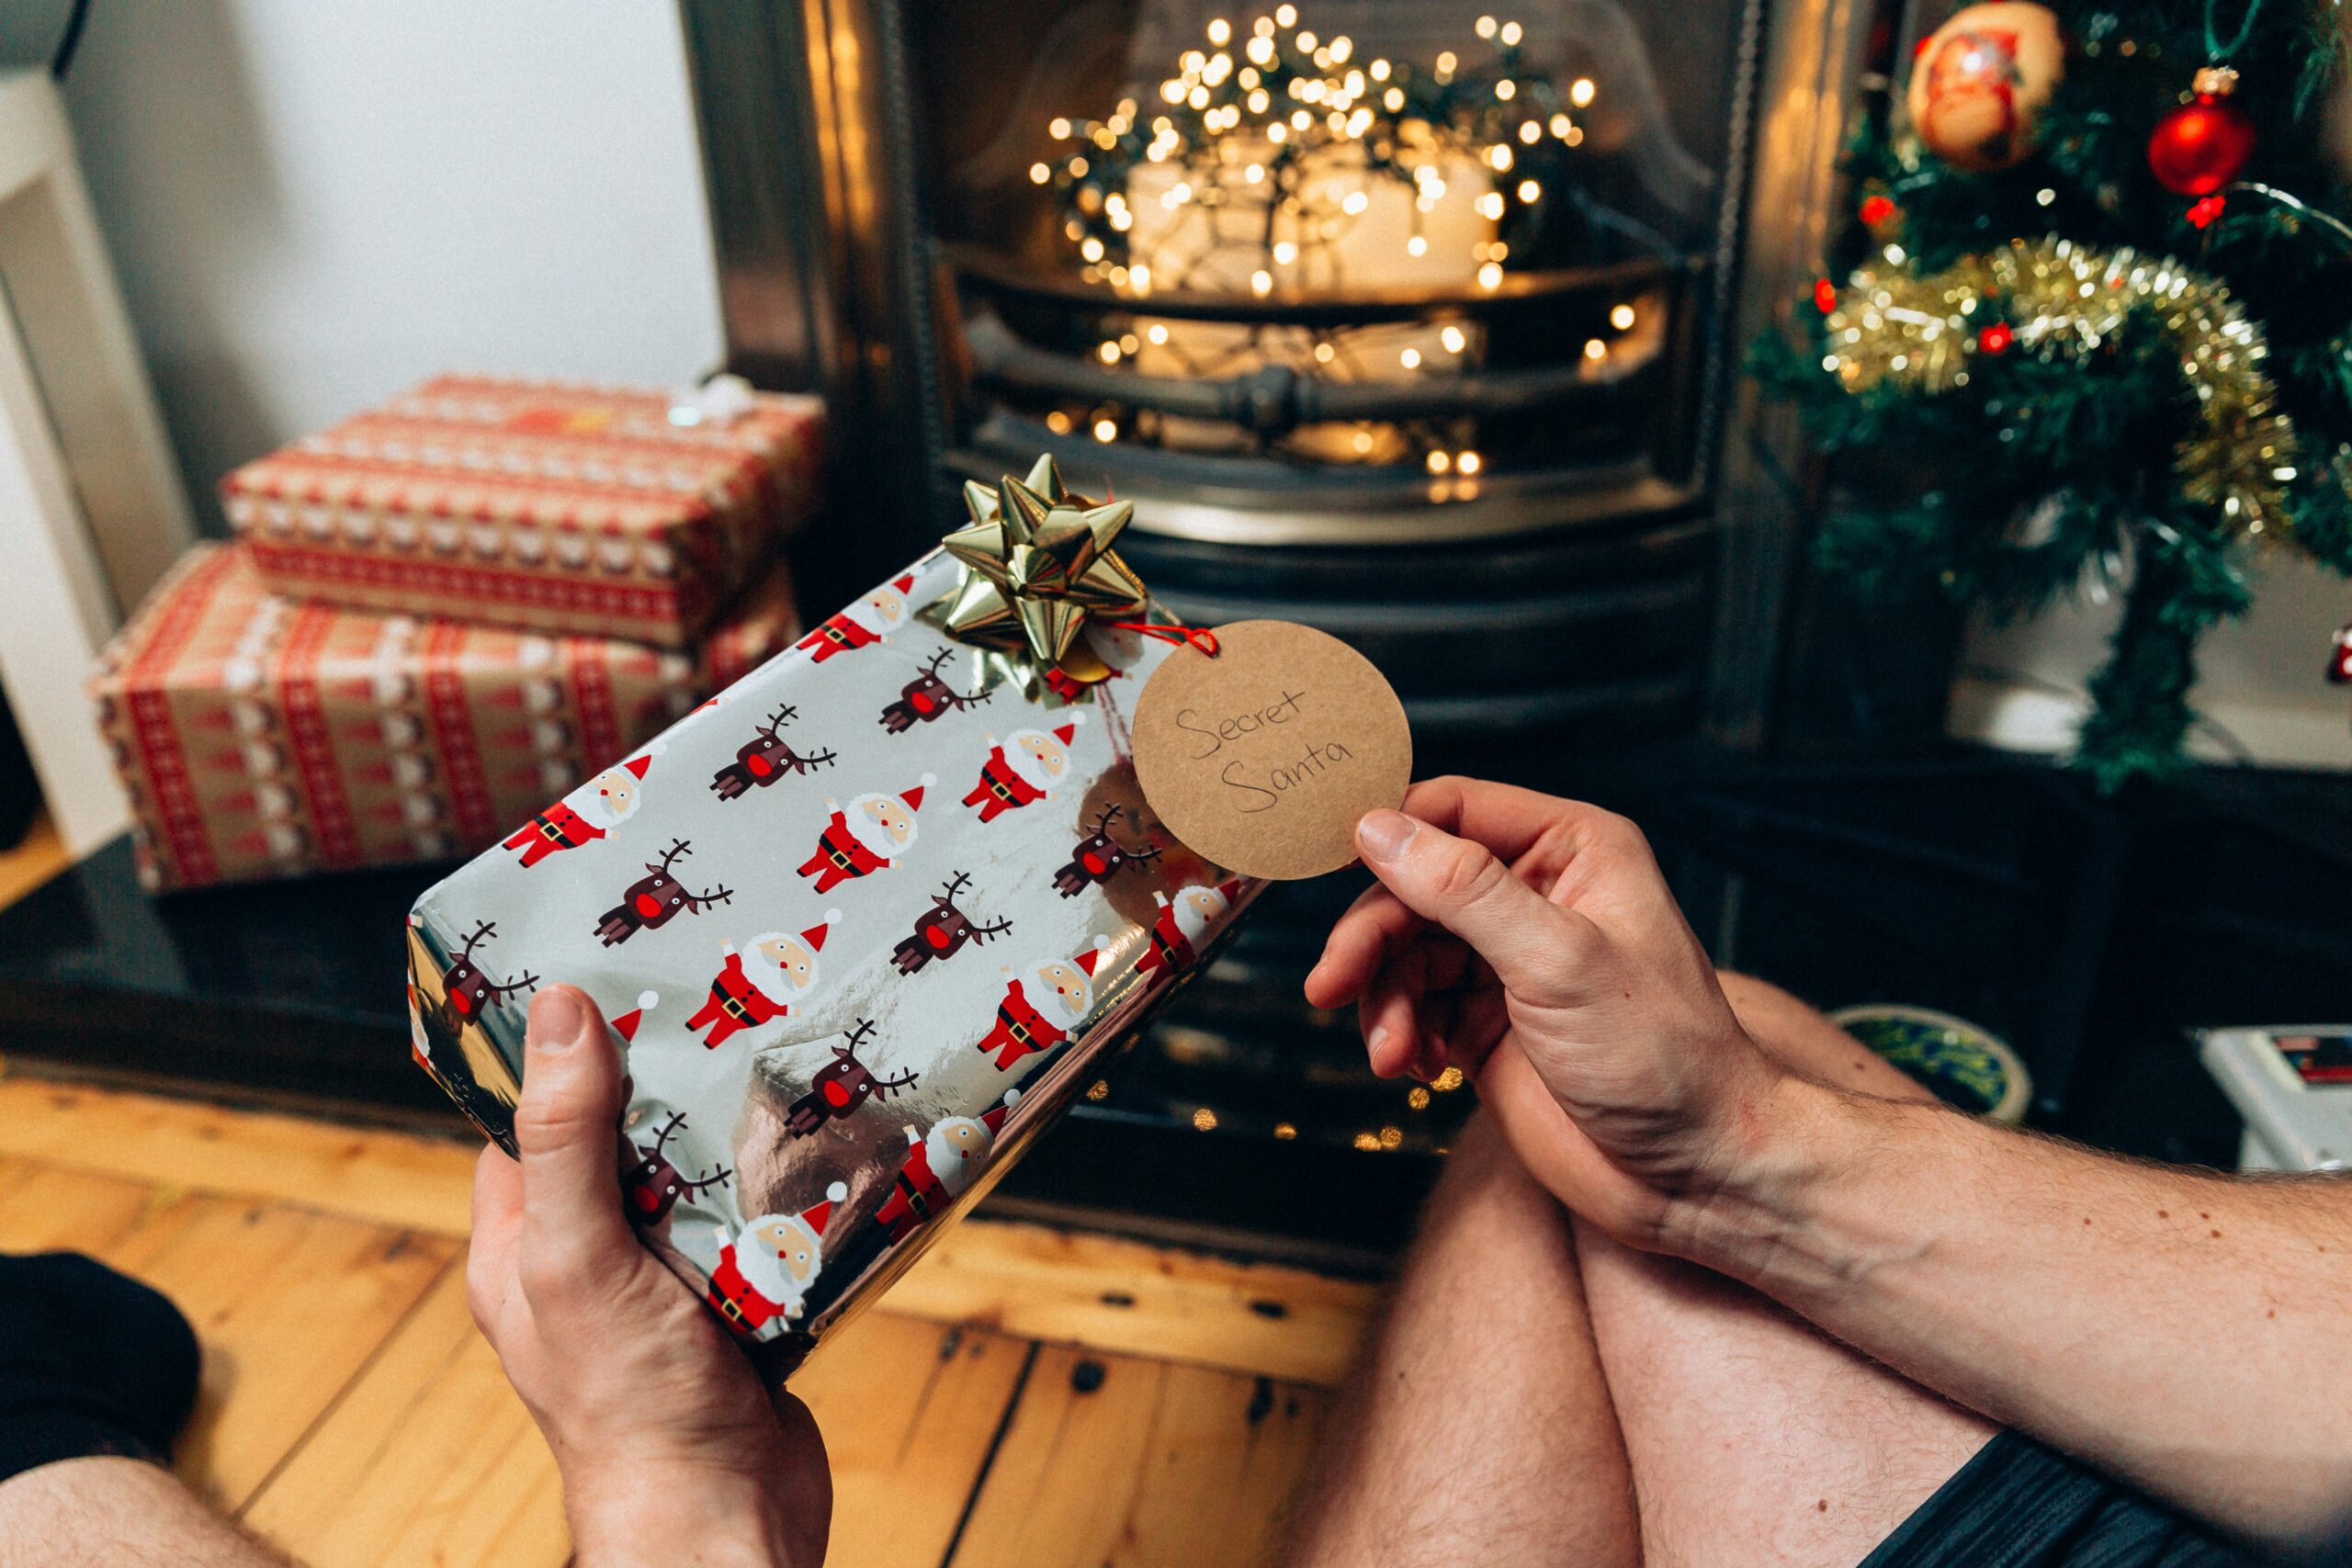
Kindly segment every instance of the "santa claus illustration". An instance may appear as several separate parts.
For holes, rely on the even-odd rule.
[[[1237,880],[1228,880],[1216,886],[1192,885],[1180,888],[1172,897],[1163,892],[1154,895],[1159,908],[1150,930],[1148,948],[1137,960],[1138,973],[1160,971],[1172,975],[1190,967],[1197,959],[1198,951],[1211,926],[1227,910],[1241,884]]]
[[[985,1165],[1010,1111],[1021,1097],[1018,1089],[1008,1089],[1001,1103],[977,1119],[951,1115],[936,1122],[925,1135],[906,1130],[910,1148],[897,1176],[893,1193],[875,1216],[887,1228],[892,1244],[902,1240],[928,1220],[944,1211],[968,1186]]]
[[[1110,942],[1099,937],[1091,949],[1073,959],[1049,959],[1008,980],[993,1028],[976,1045],[983,1054],[995,1052],[997,1070],[1007,1071],[1025,1055],[1060,1044],[1092,1008],[1091,978]]]
[[[1006,811],[1050,798],[1054,787],[1070,774],[1070,749],[1076,728],[1083,722],[1084,715],[1072,712],[1064,723],[1049,732],[1034,729],[1017,730],[1001,743],[989,736],[990,752],[973,788],[962,804],[978,808],[983,824]]]
[[[825,1201],[797,1213],[766,1214],[749,1222],[738,1237],[722,1240],[718,1261],[710,1277],[706,1299],[738,1332],[753,1337],[776,1319],[793,1320],[800,1317],[804,1297],[822,1267],[822,1237],[833,1206],[847,1200],[847,1186],[836,1180],[828,1187]]]
[[[650,752],[640,754],[588,780],[505,840],[503,848],[521,852],[520,866],[528,869],[553,854],[605,837],[635,812],[639,804],[639,784],[644,779],[650,759]]]
[[[798,870],[800,876],[815,878],[815,891],[824,895],[842,882],[889,868],[914,842],[917,831],[916,814],[926,789],[935,782],[933,775],[925,773],[916,787],[897,795],[871,794],[855,796],[846,808],[828,799],[829,821],[820,833],[816,850]]]
[[[1962,16],[1929,38],[1914,67],[1907,102],[1915,129],[1947,163],[1979,174],[2004,168],[2018,161],[2032,130],[2032,116],[2048,93],[2064,51],[2050,14],[2036,7],[1972,7],[1973,25]]]
[[[642,1024],[644,1014],[657,1007],[659,998],[657,992],[650,989],[639,992],[636,999],[636,1005],[628,1011],[609,1020],[609,1027],[623,1043],[624,1048],[632,1043]]]
[[[821,662],[839,652],[889,640],[889,634],[906,622],[908,615],[907,596],[914,583],[910,572],[875,591],[824,622],[795,646],[809,652],[813,662]]]
[[[749,952],[738,952],[731,943],[722,945],[727,957],[702,1007],[686,1021],[689,1033],[710,1030],[703,1043],[714,1049],[742,1029],[755,1028],[789,1014],[792,1005],[806,997],[818,982],[818,957],[831,926],[841,919],[839,910],[828,909],[822,922],[796,935],[778,931],[764,932],[752,940]]]

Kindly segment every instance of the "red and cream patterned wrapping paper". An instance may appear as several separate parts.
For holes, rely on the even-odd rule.
[[[435,614],[546,631],[611,637],[682,649],[773,557],[772,542],[807,514],[818,489],[823,405],[812,397],[752,393],[689,424],[673,423],[672,395],[644,389],[449,376],[233,471],[221,483],[224,508],[269,588],[288,596],[399,613]]]
[[[368,614],[270,595],[243,547],[206,545],[183,558],[104,654],[90,686],[134,811],[134,847],[141,881],[153,890],[449,857],[488,846],[560,791],[637,746],[792,640],[797,630],[788,577],[781,567],[705,638],[697,657],[602,637],[556,637],[439,619]]]
[[[1142,797],[1133,768],[1127,718],[1169,642],[1090,624],[1088,643],[1111,672],[1097,684],[1028,680],[1019,660],[956,643],[934,622],[959,569],[938,549],[817,626],[797,644],[423,895],[409,918],[410,995],[414,1056],[492,1138],[511,1149],[532,987],[564,980],[584,987],[610,1018],[632,1089],[618,1155],[628,1210],[645,1240],[762,1356],[785,1368],[878,1294],[1058,1116],[1231,931],[1264,886],[1206,863],[1169,833]]]

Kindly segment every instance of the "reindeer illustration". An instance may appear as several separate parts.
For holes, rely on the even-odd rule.
[[[716,771],[711,787],[720,799],[732,801],[754,786],[764,788],[788,773],[800,773],[835,761],[835,752],[828,750],[805,756],[795,751],[778,732],[797,714],[794,707],[784,705],[757,728],[757,735],[739,750],[736,761]]]
[[[1119,842],[1110,829],[1125,808],[1115,803],[1102,807],[1090,833],[1076,845],[1072,860],[1057,873],[1053,883],[1065,898],[1075,897],[1087,886],[1105,885],[1125,866],[1145,864],[1159,857],[1163,851],[1156,843],[1140,850],[1131,850]]]
[[[531,972],[505,983],[493,982],[473,959],[476,946],[495,937],[495,924],[485,919],[466,938],[459,956],[442,976],[448,1004],[463,1020],[477,1020],[485,1009],[498,1004],[510,995],[535,987],[540,977]]]
[[[625,892],[621,902],[600,918],[595,932],[606,947],[620,944],[639,930],[661,927],[681,912],[698,912],[729,901],[734,892],[721,884],[701,894],[688,893],[675,879],[672,870],[676,860],[692,854],[691,842],[680,838],[654,863],[644,863],[649,875],[632,884]]]
[[[656,1132],[651,1149],[631,1144],[639,1162],[625,1171],[622,1179],[629,1212],[638,1223],[648,1225],[660,1224],[680,1200],[690,1200],[707,1189],[725,1184],[733,1173],[722,1164],[709,1176],[687,1179],[666,1156],[666,1143],[684,1126],[684,1114],[673,1112]]]
[[[904,732],[919,722],[931,723],[949,712],[986,705],[995,693],[991,687],[968,695],[959,694],[942,679],[939,672],[943,664],[953,656],[954,649],[943,646],[930,660],[923,672],[903,688],[899,698],[882,709],[879,719],[886,731],[894,735]]]
[[[978,925],[956,905],[956,895],[971,883],[969,873],[958,872],[944,885],[942,894],[933,896],[933,906],[917,919],[911,934],[895,947],[893,957],[901,975],[912,975],[933,960],[949,958],[969,942],[982,942],[1011,929],[1010,919]]]
[[[846,1043],[832,1045],[835,1060],[818,1072],[808,1091],[788,1108],[786,1123],[791,1137],[802,1137],[815,1133],[829,1121],[848,1118],[867,1098],[877,1095],[884,1099],[916,1086],[921,1075],[914,1070],[888,1079],[879,1079],[855,1057],[855,1049],[870,1036],[876,1025],[861,1019],[846,1035]]]

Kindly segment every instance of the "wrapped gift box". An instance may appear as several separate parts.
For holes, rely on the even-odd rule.
[[[445,376],[394,401],[241,468],[222,480],[223,505],[268,587],[284,595],[399,613],[435,614],[545,631],[614,637],[664,647],[684,648],[774,556],[775,537],[798,522],[814,500],[822,434],[822,404],[813,398],[739,391],[683,403],[658,390]]]
[[[2221,1028],[2199,1032],[2199,1058],[2244,1120],[2239,1167],[2242,1171],[2340,1171],[2352,1168],[2352,1025],[2305,1024],[2282,1026]]]
[[[636,747],[703,698],[790,642],[797,631],[788,580],[780,567],[706,638],[697,657],[601,637],[558,637],[436,619],[373,615],[270,595],[243,547],[203,546],[180,561],[103,656],[91,687],[133,807],[141,880],[157,889],[453,856],[493,843],[560,791]]]
[[[904,1267],[946,1217],[970,1203],[1227,934],[1261,886],[1204,863],[1167,832],[1142,799],[1129,759],[1127,714],[1169,644],[1118,629],[1084,631],[1111,673],[1091,686],[949,638],[936,625],[959,569],[936,551],[666,732],[657,742],[424,895],[410,919],[411,999],[416,1056],[498,1143],[510,1147],[530,982],[571,981],[597,998],[625,1043],[633,1097],[626,1122],[625,1188],[650,1244],[737,1330],[787,1365]]]

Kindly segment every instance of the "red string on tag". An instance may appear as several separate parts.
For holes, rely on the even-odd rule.
[[[1172,643],[1188,644],[1210,658],[1216,658],[1221,650],[1215,632],[1207,628],[1178,626],[1165,626],[1137,622],[1110,623],[1114,629],[1126,629]]]

